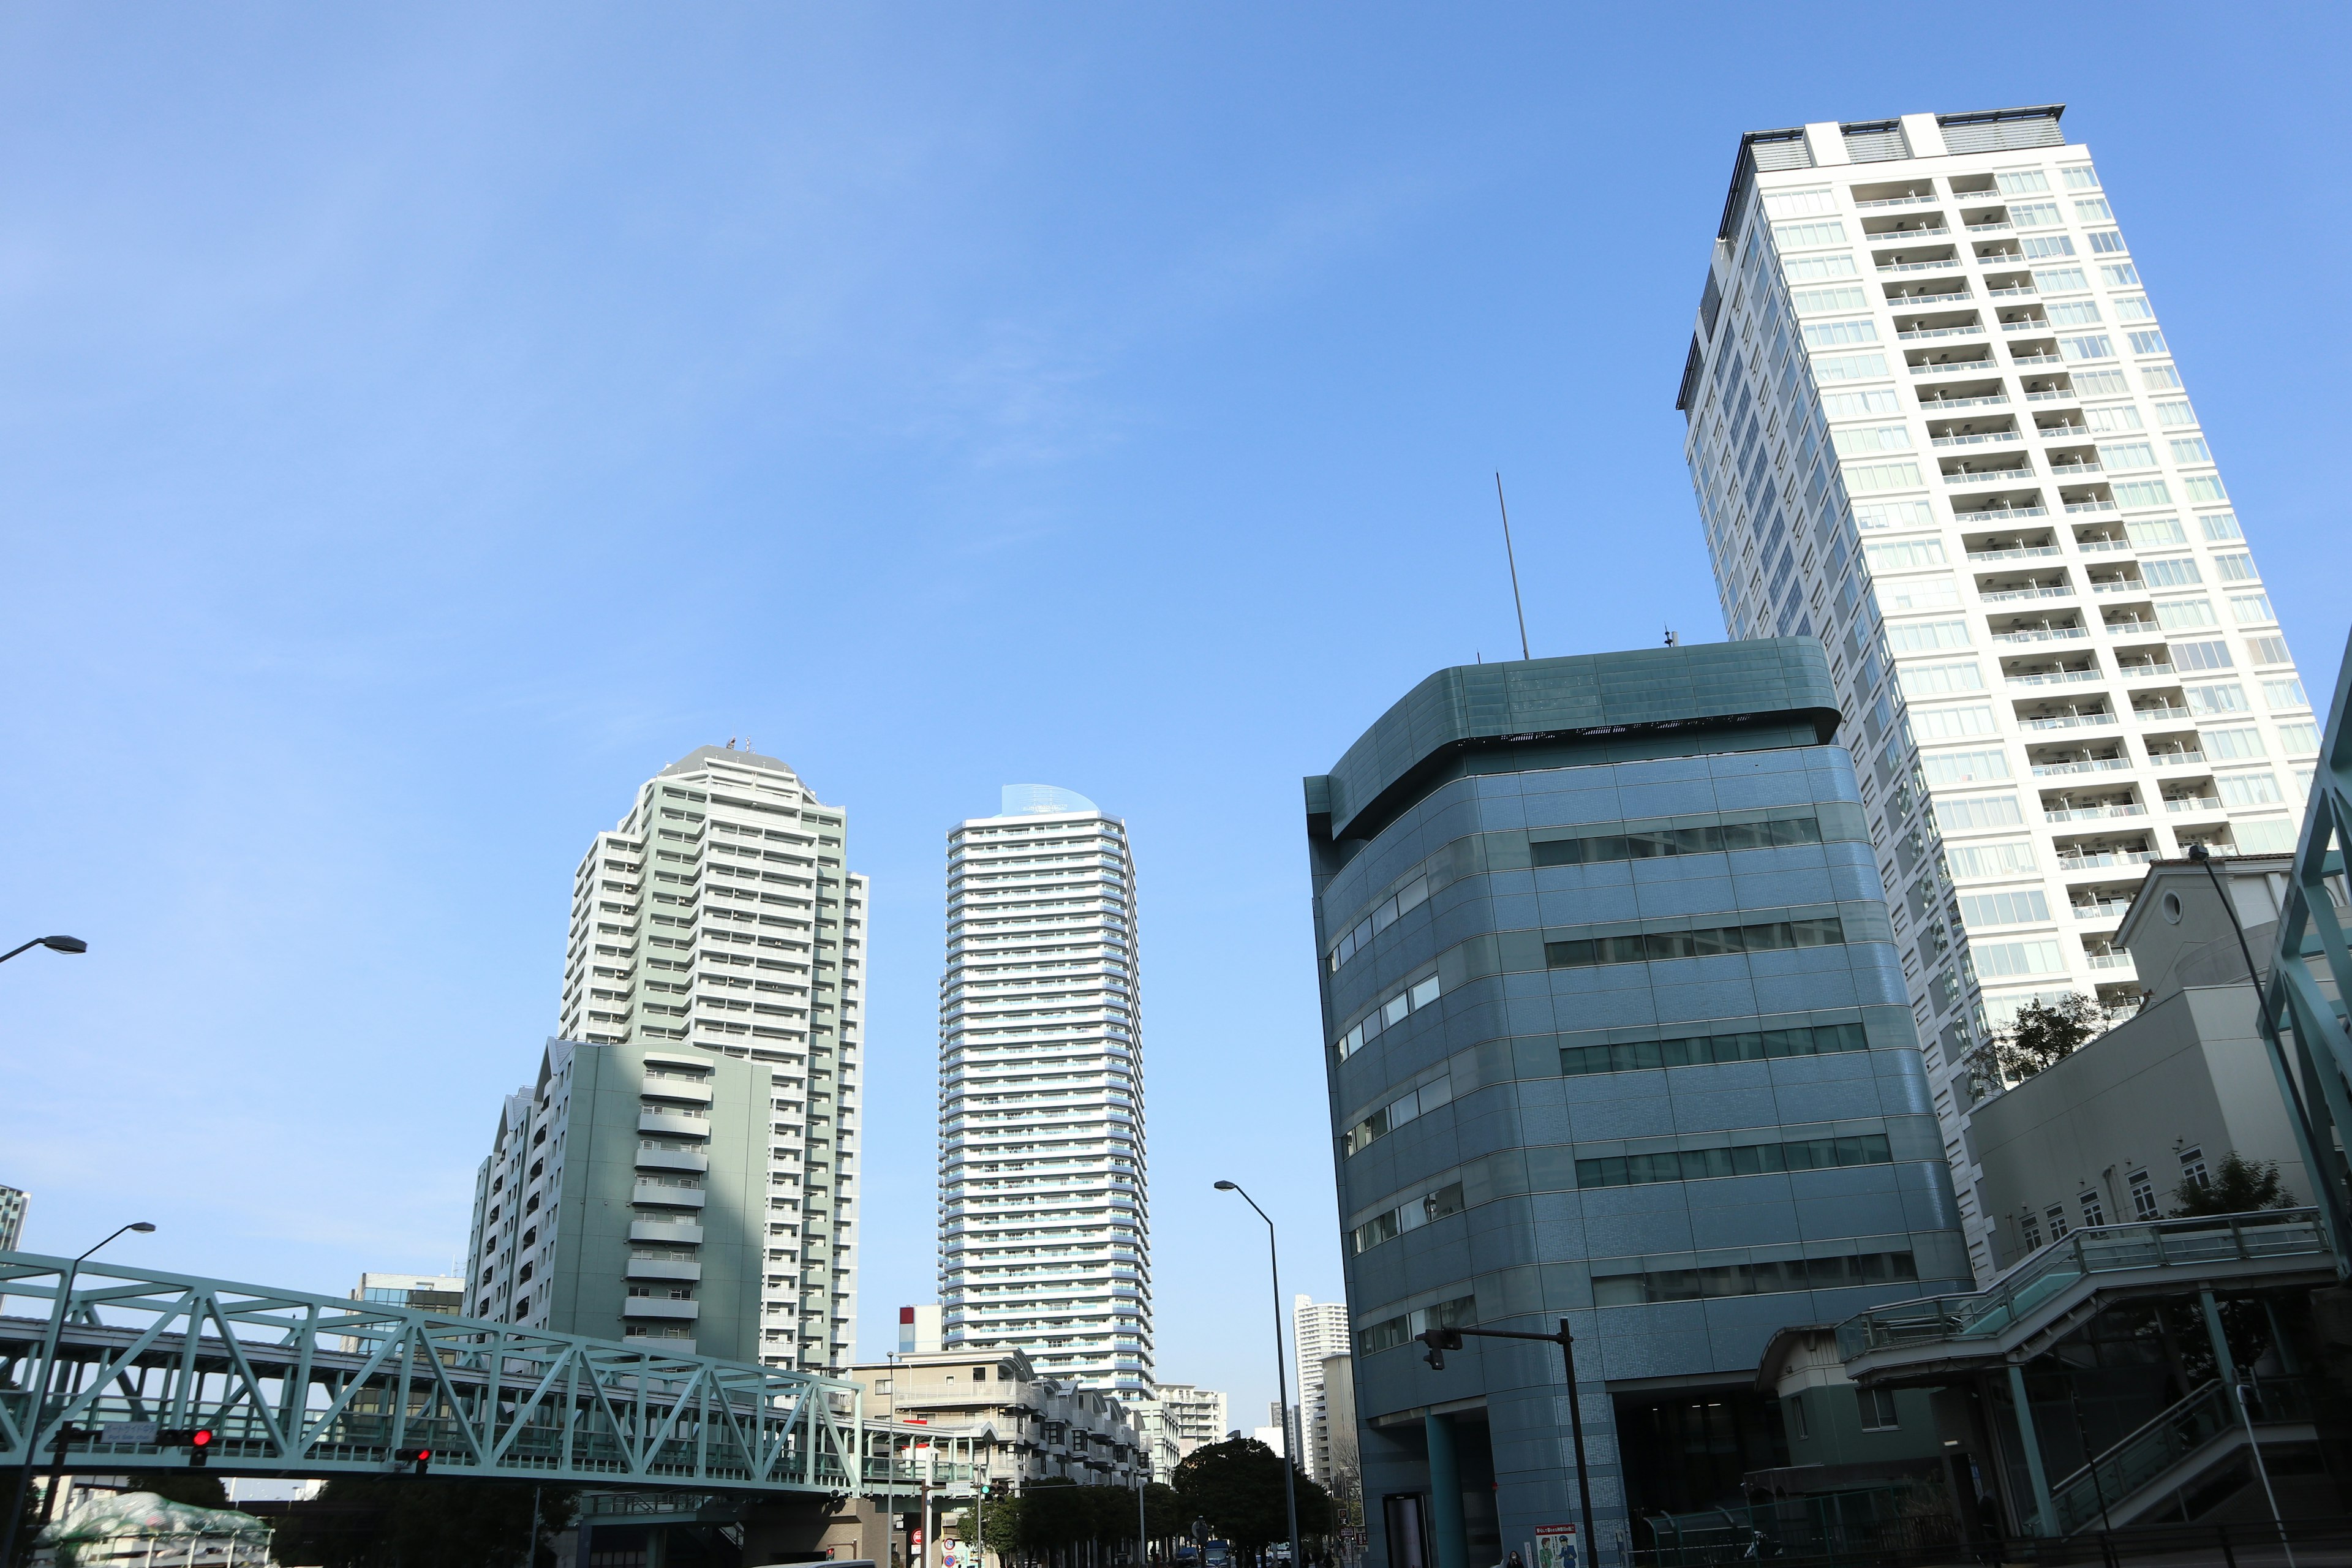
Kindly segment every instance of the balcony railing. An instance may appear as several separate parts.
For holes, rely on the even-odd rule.
[[[2066,400],[2077,400],[2078,395],[2072,388],[2040,392],[2030,392],[2023,395],[2028,403]]]
[[[1980,324],[1967,324],[1959,326],[1935,328],[1916,328],[1909,330],[1898,330],[1897,336],[1899,341],[1913,341],[1969,336],[1982,336],[1987,330]]]
[[[2135,706],[2133,712],[2136,721],[2146,722],[2166,721],[2184,719],[2189,716],[2189,709],[2179,705],[2154,706]]]
[[[2057,545],[2047,545],[1969,552],[1966,557],[1969,562],[1984,562],[2036,557],[2048,557],[2063,553]]]
[[[1944,483],[1959,485],[2015,483],[2032,478],[2034,471],[2029,465],[2013,468],[1983,469],[1972,471],[1946,472],[1941,476]]]
[[[2052,325],[2046,320],[2027,318],[2021,320],[2000,322],[2001,330],[2005,331],[2048,331]]]
[[[2166,798],[2164,805],[2168,813],[2180,814],[2216,811],[2222,809],[2223,804],[2219,796],[2174,796]]]
[[[1966,525],[1974,525],[1983,522],[2000,522],[2011,520],[2048,516],[2047,509],[2039,505],[2029,507],[1995,507],[1969,510],[1955,509],[1955,518]]]
[[[1941,199],[1931,191],[1926,195],[1909,195],[1864,201],[1858,200],[1853,204],[1857,210],[1868,210],[1935,204]]]
[[[1964,398],[1937,398],[1931,401],[1923,399],[1920,405],[1923,410],[1937,413],[1943,411],[1996,405],[2006,405],[2011,401],[2005,393]]]
[[[2011,363],[2016,366],[2026,367],[2042,365],[2055,365],[2066,363],[2062,356],[2055,354],[2034,355],[2031,356],[2013,354]]]
[[[2076,902],[2070,905],[2074,918],[2082,920],[2101,920],[2119,917],[2131,907],[2129,899],[2120,900]]]
[[[2141,581],[2134,579],[2117,579],[2107,581],[2095,581],[2092,584],[2094,594],[2142,595],[2149,592],[2147,584]]]
[[[1989,298],[2028,297],[2036,295],[2038,290],[2031,284],[2000,289],[1989,289],[1986,293]]]
[[[2110,727],[2119,723],[2118,715],[2107,713],[2069,715],[2021,720],[2021,727],[2029,731],[2048,731],[2095,727]]]
[[[2086,628],[2076,626],[2001,632],[1992,634],[1996,643],[2013,644],[2026,644],[2039,642],[2085,639],[2090,636]]]
[[[2086,761],[2061,763],[2035,763],[2029,765],[2032,776],[2060,776],[2123,770],[2133,766],[2129,758],[2092,758]]]
[[[2013,226],[2005,220],[1992,223],[1967,225],[1967,232],[1973,234],[1980,234],[2012,231]]]
[[[2086,426],[2065,424],[2052,425],[2037,425],[2035,432],[2038,438],[2049,440],[2074,440],[2087,438],[2090,434]]]
[[[2263,1214],[2158,1221],[2079,1230],[2033,1254],[1984,1291],[1891,1303],[1849,1319],[1837,1328],[1838,1353],[1849,1363],[1872,1351],[1923,1347],[1965,1340],[1996,1341],[2042,1303],[2080,1279],[2101,1273],[2181,1268],[2187,1276],[2212,1264],[2305,1255],[2325,1258],[2331,1247],[2316,1210],[2302,1209]]]
[[[2146,805],[2134,803],[2115,805],[2071,808],[2043,813],[2047,823],[2058,823],[2109,818],[2144,817],[2148,815]]]
[[[2105,868],[2149,864],[2158,858],[2154,850],[2117,850],[2072,857],[2063,854],[2056,857],[2058,866],[2063,871],[2071,872]]]
[[[2070,584],[2050,587],[2034,587],[2020,589],[1991,591],[1979,591],[1979,601],[1990,603],[2035,599],[2063,598],[2074,596],[2074,590]]]
[[[2097,669],[2077,671],[2063,671],[2032,675],[2011,676],[2006,678],[2007,685],[2032,687],[2099,681],[2105,679],[2105,672]]]
[[[1932,437],[1931,443],[1934,447],[1946,447],[2016,442],[2023,439],[2021,432],[2012,430],[1975,435]]]
[[[2127,952],[2086,953],[2087,966],[2094,969],[2117,969],[2132,967],[2132,959]]]
[[[2161,635],[2160,624],[2153,620],[2114,620],[2104,623],[2104,628],[2109,636]]]
[[[1940,309],[1952,304],[1974,301],[1975,296],[1965,285],[1956,290],[1942,292],[1921,292],[1889,296],[1886,300],[1888,308],[1900,311]]]
[[[2181,751],[2150,752],[2148,757],[2149,765],[2158,767],[2181,766],[2204,763],[2206,759],[2200,749]]]
[[[1997,363],[1990,358],[1910,365],[1907,369],[1912,375],[1927,375],[1945,374],[1986,374],[1998,370]]]
[[[1877,273],[1893,274],[1958,269],[1962,264],[1956,258],[1922,262],[1881,264],[1876,267]]]
[[[2178,673],[2174,666],[2168,662],[2147,662],[2118,666],[2118,672],[2124,679],[2136,680],[2162,677],[2170,677]]]

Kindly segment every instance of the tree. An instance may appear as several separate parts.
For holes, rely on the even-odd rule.
[[[309,1516],[299,1507],[288,1514],[278,1531],[275,1552],[279,1560],[324,1564],[331,1568],[524,1568],[524,1540],[530,1529],[534,1488],[530,1482],[454,1478],[337,1477],[322,1489],[318,1510]],[[535,1562],[548,1562],[551,1539],[572,1521],[577,1495],[570,1487],[544,1486],[537,1489],[540,1528]]]
[[[2172,1211],[2173,1218],[2237,1214],[2299,1206],[2296,1197],[2284,1187],[2276,1162],[2253,1162],[2233,1152],[2224,1156],[2202,1184],[2185,1179],[2175,1191],[2176,1206]]]
[[[2093,997],[2071,992],[2052,1004],[2031,1002],[2020,1009],[2011,1028],[1995,1034],[1990,1042],[1971,1052],[1967,1059],[1979,1080],[2014,1086],[2052,1066],[2105,1030],[2105,1012]]]
[[[1255,1439],[1236,1439],[1196,1448],[1179,1464],[1173,1477],[1175,1489],[1187,1513],[1206,1519],[1220,1536],[1239,1550],[1254,1552],[1270,1542],[1287,1539],[1288,1530],[1283,1479],[1286,1460]],[[1328,1493],[1291,1466],[1301,1537],[1328,1534],[1333,1527],[1333,1510]]]

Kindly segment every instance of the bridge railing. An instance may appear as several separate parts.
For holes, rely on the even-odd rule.
[[[0,1252],[0,1467],[52,1454],[59,1432],[72,1427],[68,1458],[79,1468],[97,1457],[127,1471],[185,1464],[184,1453],[100,1440],[105,1423],[141,1422],[215,1431],[214,1467],[248,1474],[382,1473],[400,1448],[432,1448],[434,1467],[475,1474],[612,1484],[833,1491],[856,1489],[862,1392],[856,1384],[790,1371],[260,1286],[86,1262],[68,1283],[66,1259]]]

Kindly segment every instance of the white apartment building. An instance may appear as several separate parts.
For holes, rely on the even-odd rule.
[[[1330,1432],[1324,1365],[1326,1358],[1350,1353],[1353,1342],[1345,1302],[1317,1303],[1304,1294],[1294,1296],[1292,1334],[1297,1392],[1297,1423],[1300,1433],[1300,1461],[1309,1478],[1327,1485],[1330,1477]]]
[[[1973,1260],[1980,1279],[1993,1265],[1966,1133],[1974,1093],[1964,1055],[2030,1000],[2082,991],[2116,1006],[2137,998],[2137,979],[2113,933],[2147,863],[2201,842],[2226,855],[2292,848],[2319,737],[2313,712],[2154,301],[2150,265],[2128,247],[2099,166],[2047,107],[1754,132],[1743,138],[1676,403],[1688,420],[1685,448],[1727,624],[1733,638],[1811,634],[1827,645],[1862,782]]]
[[[841,1371],[853,1362],[856,1300],[854,1183],[867,923],[866,879],[845,869],[845,813],[822,804],[784,763],[730,744],[698,749],[648,781],[616,829],[598,835],[576,873],[559,1035],[589,1044],[668,1043],[747,1059],[771,1071],[769,1205],[742,1217],[761,1233],[742,1244],[764,1254],[761,1360],[804,1370]]]
[[[23,1224],[28,1206],[28,1195],[21,1190],[0,1185],[0,1251],[11,1251],[18,1249],[21,1241]]]
[[[1069,791],[1041,785],[1005,785],[999,815],[962,821],[948,836],[946,946],[940,1022],[940,1282],[946,1348],[1019,1348],[1042,1374],[1136,1401],[1150,1392],[1153,1362],[1135,870],[1124,823]]]
[[[1189,1384],[1157,1384],[1154,1393],[1159,1408],[1163,1412],[1181,1458],[1201,1446],[1224,1441],[1227,1434],[1227,1394]]]

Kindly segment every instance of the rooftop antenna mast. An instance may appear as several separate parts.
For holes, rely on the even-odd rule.
[[[1523,659],[1532,659],[1528,648],[1524,618],[1524,613],[1508,523],[1507,513],[1499,471],[1495,476],[1522,647]]]

